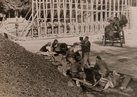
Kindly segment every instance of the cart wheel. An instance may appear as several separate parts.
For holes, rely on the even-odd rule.
[[[102,42],[105,47],[106,44],[106,40],[104,35],[102,41]]]
[[[105,47],[107,43],[106,40],[105,38],[105,40]]]
[[[123,47],[123,43],[122,42],[120,43],[121,47]]]
[[[112,46],[114,46],[114,39],[112,39],[112,40],[111,43],[112,41]]]
[[[123,37],[121,37],[120,40],[120,46],[123,47],[124,41]]]
[[[112,46],[114,46],[114,42],[112,40]]]
[[[120,39],[120,46],[123,47],[123,39]]]

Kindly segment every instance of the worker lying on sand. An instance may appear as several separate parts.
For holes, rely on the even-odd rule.
[[[49,56],[51,51],[51,42],[48,42],[48,43],[41,47],[39,52],[36,53],[44,55],[46,56]]]
[[[73,57],[69,56],[67,60],[70,62],[70,67],[68,71],[67,69],[67,75],[72,78],[76,78],[80,79],[85,80],[86,77],[84,71],[83,72],[82,67],[80,63],[76,62],[76,61]],[[77,85],[78,85],[78,84],[77,83]]]
[[[45,56],[50,56],[50,54],[55,54],[56,51],[54,50],[57,48],[58,44],[58,40],[56,39],[52,42],[54,43],[49,42],[40,48],[40,52],[39,50],[38,54],[47,55]]]

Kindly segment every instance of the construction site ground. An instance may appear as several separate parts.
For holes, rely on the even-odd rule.
[[[92,64],[95,64],[95,58],[98,54],[99,55],[106,61],[108,65],[111,70],[116,70],[118,72],[129,75],[135,80],[137,80],[137,45],[136,41],[137,37],[136,29],[125,29],[125,43],[122,48],[121,46],[120,48],[120,44],[116,44],[113,46],[109,45],[107,46],[103,46],[102,41],[102,35],[104,34],[95,34],[91,36],[90,35],[91,47],[91,54]],[[45,44],[48,42],[52,42],[54,40],[52,39],[48,39],[46,40],[39,40],[21,41],[17,41],[20,45],[24,47],[29,51],[35,53]],[[77,37],[72,37],[70,38],[58,38],[59,42],[66,42],[67,44],[71,44],[79,41],[79,38]],[[109,94],[111,95],[99,95],[96,97],[125,97],[123,96],[122,96],[114,94]],[[137,91],[137,83],[133,81],[131,85],[130,86],[135,90],[133,91]],[[131,97],[135,97],[137,96],[136,92],[134,92]],[[91,97],[91,96],[92,95],[88,96]],[[92,96],[94,96],[93,94]]]
[[[91,54],[92,60],[91,60],[94,65],[95,61],[95,56],[99,55],[102,56],[103,60],[105,60],[111,68],[116,70],[116,71],[131,75],[135,78],[137,78],[137,45],[136,41],[137,35],[136,31],[135,30],[131,30],[127,29],[125,31],[125,40],[126,42],[123,47],[122,46],[121,48],[119,43],[114,44],[114,46],[109,45],[105,46],[102,44],[102,35],[104,34],[92,34],[94,35],[90,36],[91,46]],[[18,43],[29,51],[34,53],[38,52],[40,48],[48,42],[53,42],[53,39],[48,39],[44,40],[37,40],[21,41],[17,41]],[[73,44],[75,42],[79,42],[79,37],[72,37],[70,38],[58,38],[59,42],[64,42],[68,44]]]

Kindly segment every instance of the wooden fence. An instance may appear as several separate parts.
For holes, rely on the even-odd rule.
[[[137,7],[137,0],[129,0],[130,6],[133,7]]]
[[[133,4],[133,0],[32,0],[32,14],[30,23],[27,26],[23,31],[23,35],[24,37],[28,36],[35,37],[59,37],[78,36],[89,35],[92,33],[100,33],[104,31],[104,27],[105,25],[106,27],[108,18],[116,16],[118,16],[121,14],[125,14],[129,19],[129,7]]]

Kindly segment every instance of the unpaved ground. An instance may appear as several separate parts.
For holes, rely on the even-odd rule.
[[[116,45],[112,47],[113,46],[103,46],[102,43],[102,34],[94,35],[90,37],[90,41],[92,42],[91,51],[92,62],[94,65],[95,61],[95,57],[98,55],[102,56],[103,60],[105,60],[108,64],[110,68],[110,69],[118,71],[118,72],[130,75],[135,79],[137,79],[137,44],[136,42],[137,34],[135,30],[125,30],[125,34],[126,44],[125,43],[124,47],[120,47],[119,44],[116,44]],[[51,40],[44,40],[34,41],[22,42],[18,42],[19,44],[23,46],[28,50],[35,53],[36,52],[45,44],[49,41],[53,41],[53,39],[49,39]],[[95,96],[96,97],[125,97],[125,96],[118,94],[112,93],[108,93],[106,94],[98,92],[99,93],[94,92],[90,92],[95,95],[89,95],[89,97]],[[132,81],[129,86],[133,88],[134,90],[134,92],[130,93],[132,95],[129,97],[137,97],[137,82]],[[65,42],[69,44],[71,44],[77,41],[79,41],[78,38],[78,37],[74,38],[71,38],[59,39],[59,42]]]
[[[94,65],[95,61],[95,56],[100,55],[108,64],[112,69],[116,69],[116,71],[127,73],[137,78],[136,68],[137,68],[136,64],[137,64],[136,60],[137,56],[137,44],[136,42],[137,34],[135,30],[131,30],[125,29],[125,35],[126,45],[125,43],[124,47],[120,47],[120,44],[115,44],[115,46],[103,46],[102,43],[102,34],[98,34],[96,35],[90,36],[90,40],[92,44],[91,47],[91,52],[92,62]],[[42,46],[48,42],[53,42],[53,39],[50,39],[46,40],[38,40],[24,41],[19,41],[17,42],[28,50],[34,53],[38,51]],[[59,42],[65,42],[69,44],[73,44],[74,42],[78,42],[79,40],[78,36],[73,38],[58,38]]]
[[[19,44],[14,43],[7,39],[4,39],[5,38],[0,35],[0,97],[79,97],[79,95],[81,92],[81,90],[77,87],[69,87],[68,85],[68,81],[69,79],[65,77],[58,71],[56,66],[51,65],[51,63],[45,60],[44,57],[27,51],[23,48],[18,45]]]

